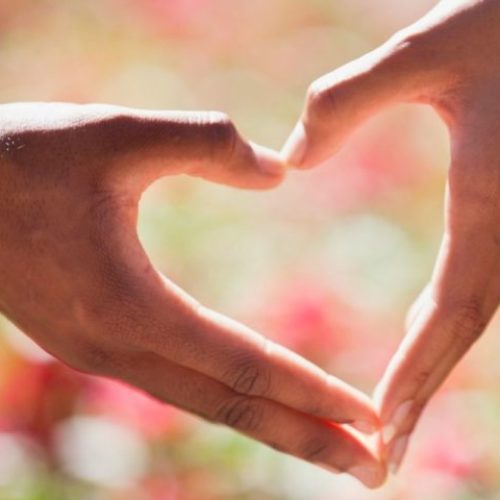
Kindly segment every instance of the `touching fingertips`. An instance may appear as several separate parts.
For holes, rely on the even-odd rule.
[[[280,177],[284,175],[286,171],[286,166],[279,154],[273,150],[257,144],[253,143],[251,145],[256,156],[258,169],[265,175]]]
[[[358,421],[354,421],[351,425],[356,429],[365,434],[372,434],[379,430],[380,426],[375,423],[370,421],[360,420]]]
[[[265,158],[259,158],[258,164],[260,171],[266,175],[277,176],[281,176],[285,173],[286,169],[283,163],[271,159]]]
[[[299,122],[295,127],[285,144],[281,153],[285,162],[295,167],[300,167],[304,160],[306,154],[307,144],[307,137],[303,123]]]

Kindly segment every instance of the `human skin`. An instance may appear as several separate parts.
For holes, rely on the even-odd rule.
[[[397,471],[405,453],[409,439],[427,402],[466,352],[481,335],[498,306],[500,295],[500,66],[500,2],[496,0],[442,1],[420,20],[397,33],[384,44],[363,57],[320,78],[310,86],[302,116],[282,152],[285,160],[299,169],[313,167],[335,154],[354,129],[371,116],[397,102],[430,104],[449,127],[451,158],[445,197],[445,228],[439,253],[430,282],[410,311],[404,338],[375,391],[375,401],[384,425],[385,459],[392,471]]]
[[[285,166],[277,153],[244,141],[228,118],[219,113],[186,113],[146,111],[99,105],[21,103],[0,106],[0,310],[48,352],[72,367],[85,372],[123,380],[160,399],[214,422],[224,424],[279,450],[327,468],[350,473],[372,488],[384,480],[385,468],[379,461],[378,451],[356,433],[338,423],[350,423],[366,432],[379,429],[379,419],[369,397],[330,375],[303,358],[242,325],[202,306],[154,268],[138,239],[136,229],[139,199],[144,190],[155,180],[166,175],[186,174],[239,188],[269,189],[283,181]]]

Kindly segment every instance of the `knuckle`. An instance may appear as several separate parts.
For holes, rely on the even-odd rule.
[[[263,408],[262,403],[257,400],[243,396],[234,396],[222,403],[216,412],[214,421],[218,422],[244,432],[256,432],[260,428],[263,418]]]
[[[223,159],[227,161],[233,156],[239,137],[236,127],[229,117],[225,113],[217,112],[208,112],[205,118],[204,124],[208,138],[209,144],[213,145],[212,156],[217,160]]]
[[[402,30],[391,37],[384,45],[383,55],[379,65],[390,68],[395,67],[400,68],[401,72],[408,71],[416,71],[420,73],[424,73],[436,69],[443,70],[442,64],[439,64],[440,53],[437,44],[432,42],[428,33]]]
[[[422,31],[418,31],[413,28],[411,29],[402,29],[393,34],[385,44],[390,48],[390,53],[396,56],[406,57],[410,57],[421,54],[430,44],[428,43],[429,33]]]
[[[342,100],[342,89],[340,85],[328,84],[322,77],[311,84],[307,91],[306,104],[307,115],[308,121],[315,123],[325,121],[336,113]]]
[[[318,461],[325,453],[329,446],[324,436],[316,436],[307,440],[300,446],[299,451],[300,456],[309,461]]]
[[[106,127],[109,132],[128,130],[133,127],[136,128],[139,122],[138,118],[124,112],[108,112],[103,114],[96,120],[96,124],[100,125],[101,128]]]
[[[138,134],[141,124],[140,120],[136,117],[123,112],[109,111],[96,116],[93,121],[87,124],[88,131],[94,133],[94,140],[104,146],[112,146],[116,147],[125,141],[129,141]]]
[[[390,53],[394,55],[398,55],[404,57],[408,57],[409,54],[417,52],[423,45],[423,41],[424,39],[421,34],[415,33],[410,33],[404,30],[400,30],[402,31],[397,32],[388,40],[387,45],[391,48]]]
[[[230,386],[235,392],[245,395],[251,395],[264,397],[270,394],[271,380],[270,369],[266,367],[264,362],[253,355],[246,355],[243,359],[240,357],[236,360],[235,367],[231,367],[227,374],[227,378]]]

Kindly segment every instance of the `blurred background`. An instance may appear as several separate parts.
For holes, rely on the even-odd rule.
[[[314,171],[293,173],[279,190],[262,193],[237,191],[182,177],[166,179],[153,186],[143,198],[139,231],[145,246],[159,268],[207,305],[243,321],[272,338],[296,350],[338,376],[370,393],[402,336],[405,312],[429,277],[442,230],[442,198],[448,160],[447,132],[431,110],[416,106],[394,107],[365,125],[334,160]],[[74,372],[42,352],[5,319],[0,321],[0,499],[241,500],[437,500],[500,499],[500,392],[499,335],[496,321],[435,397],[418,428],[400,475],[378,491],[367,491],[352,478],[333,475],[155,401],[124,385]],[[312,80],[378,45],[399,28],[421,16],[434,2],[430,0],[149,0],[0,0],[0,101],[5,102],[30,100],[104,102],[145,108],[223,110],[234,119],[243,135],[271,147],[280,148],[301,110],[305,90]]]

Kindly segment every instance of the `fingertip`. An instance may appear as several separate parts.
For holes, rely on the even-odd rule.
[[[359,433],[348,428],[342,428],[344,439],[351,442],[356,446],[350,453],[351,463],[347,466],[344,464],[341,468],[341,472],[351,475],[367,487],[371,489],[380,487],[385,481],[387,477],[387,466],[381,459],[380,447],[379,440],[377,435],[368,438],[359,434]],[[357,453],[353,453],[354,449]]]
[[[348,470],[347,472],[358,480],[367,487],[371,489],[375,489],[381,487],[385,482],[387,478],[387,473],[386,468],[380,465],[378,466],[365,466],[356,466]]]
[[[359,392],[357,399],[357,416],[351,424],[355,429],[366,435],[372,435],[381,429],[382,424],[378,413],[369,397],[363,393]]]
[[[336,153],[340,146],[333,135],[326,132],[305,124],[303,121],[299,121],[285,143],[281,151],[281,157],[285,163],[298,170],[307,170],[324,163]]]
[[[365,420],[356,420],[358,421],[354,421],[351,425],[356,429],[364,434],[371,435],[378,431],[380,428],[380,426],[378,422],[371,421]]]
[[[381,425],[380,419],[377,411],[370,397],[362,391],[331,375],[328,379],[329,395],[331,399],[336,401],[335,412],[339,423],[349,420],[349,424],[356,429],[365,434],[372,434],[380,429]]]
[[[277,152],[269,148],[254,143],[250,143],[256,157],[259,170],[265,175],[278,178],[278,179],[283,178],[286,173],[287,167],[281,155]]]
[[[366,445],[369,452],[369,461],[364,460],[350,468],[347,472],[363,483],[367,488],[374,489],[379,487],[384,484],[388,476],[388,470],[387,465],[382,458],[380,439],[374,437],[367,439],[362,437],[361,439]]]
[[[281,155],[284,161],[292,167],[297,168],[303,168],[304,161],[306,156],[307,144],[307,135],[303,123],[299,121],[285,143],[281,151]]]

